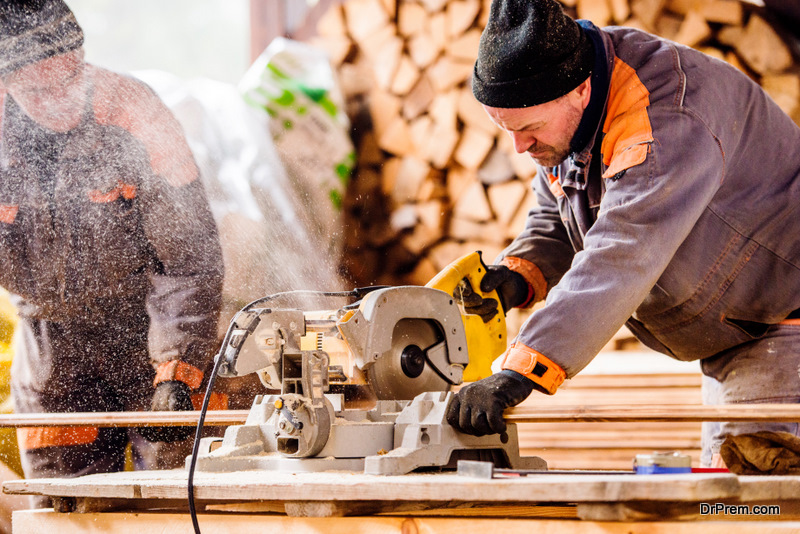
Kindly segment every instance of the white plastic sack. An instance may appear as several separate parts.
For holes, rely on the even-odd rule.
[[[323,51],[308,44],[277,37],[256,60],[238,84],[246,102],[259,112],[261,117],[269,126],[277,151],[296,187],[303,192],[308,206],[313,212],[314,231],[329,237],[328,250],[335,255],[341,253],[344,239],[342,231],[342,202],[355,160],[354,148],[349,134],[350,124],[344,109],[344,101],[328,57]]]

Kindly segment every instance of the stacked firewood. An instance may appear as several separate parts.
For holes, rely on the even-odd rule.
[[[329,52],[339,75],[351,119],[359,163],[346,202],[347,216],[345,266],[356,283],[424,284],[449,262],[468,252],[482,250],[487,263],[522,229],[528,211],[535,201],[529,187],[535,169],[529,156],[516,154],[507,135],[492,124],[471,93],[470,80],[481,32],[487,22],[490,0],[349,0],[333,5],[320,20],[314,41]],[[800,121],[800,76],[794,71],[793,38],[781,32],[781,28],[755,5],[737,0],[561,0],[572,17],[589,19],[599,26],[614,24],[636,27],[699,49],[734,65],[762,85],[790,116]]]

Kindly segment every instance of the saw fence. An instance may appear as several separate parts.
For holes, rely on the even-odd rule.
[[[345,94],[357,147],[358,165],[346,202],[348,219],[345,264],[355,280],[361,283],[409,283],[423,285],[453,259],[480,249],[488,262],[519,232],[534,200],[529,188],[535,167],[528,156],[515,154],[508,137],[492,124],[471,93],[470,78],[481,32],[487,22],[489,0],[345,0],[330,7],[318,21],[318,36],[312,40],[330,53]],[[762,85],[788,114],[800,121],[800,83],[792,53],[797,44],[769,14],[750,3],[736,0],[561,0],[569,14],[602,25],[614,24],[636,27],[699,49],[735,66]]]

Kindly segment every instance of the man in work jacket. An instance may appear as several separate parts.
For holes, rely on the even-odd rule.
[[[83,31],[62,0],[5,3],[0,9],[0,77],[5,88],[0,135],[0,284],[16,296],[19,318],[11,383],[17,413],[143,410],[192,410],[192,398],[208,370],[215,343],[223,270],[218,236],[195,163],[177,122],[151,90],[138,81],[83,63]],[[174,467],[184,462],[191,427],[178,429],[66,428],[23,428],[18,434],[26,477],[67,476],[123,470],[127,443],[132,442],[135,465],[144,468]]]
[[[800,403],[800,293],[800,130],[752,80],[725,63],[678,44],[630,28],[612,27],[601,30],[588,22],[569,19],[554,0],[494,0],[473,75],[473,92],[494,122],[512,137],[517,153],[527,153],[539,164],[534,186],[538,201],[523,230],[487,273],[483,290],[497,288],[506,306],[524,306],[546,298],[546,305],[533,313],[504,357],[502,371],[463,389],[449,408],[448,420],[462,431],[479,435],[504,431],[502,409],[520,402],[536,389],[553,395],[561,383],[581,371],[624,323],[646,345],[681,361],[701,360],[705,403]],[[711,464],[726,434],[765,429],[799,433],[797,423],[768,425],[704,425],[702,463]]]

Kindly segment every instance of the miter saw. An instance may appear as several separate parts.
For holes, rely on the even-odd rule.
[[[194,459],[198,471],[232,471],[259,469],[298,472],[344,470],[386,475],[404,474],[422,468],[454,467],[458,459],[492,460],[499,467],[546,470],[546,463],[539,457],[520,458],[516,425],[510,423],[505,434],[480,437],[459,433],[444,420],[452,386],[491,375],[490,362],[507,348],[505,316],[499,304],[497,315],[486,323],[477,315],[466,314],[459,298],[471,291],[500,302],[497,295],[480,293],[480,281],[487,270],[478,252],[453,262],[425,286],[379,287],[359,291],[360,301],[335,310],[313,311],[259,306],[260,300],[246,306],[233,320],[217,360],[218,375],[232,377],[256,373],[271,394],[257,395],[244,425],[228,427],[223,438],[203,438]]]

